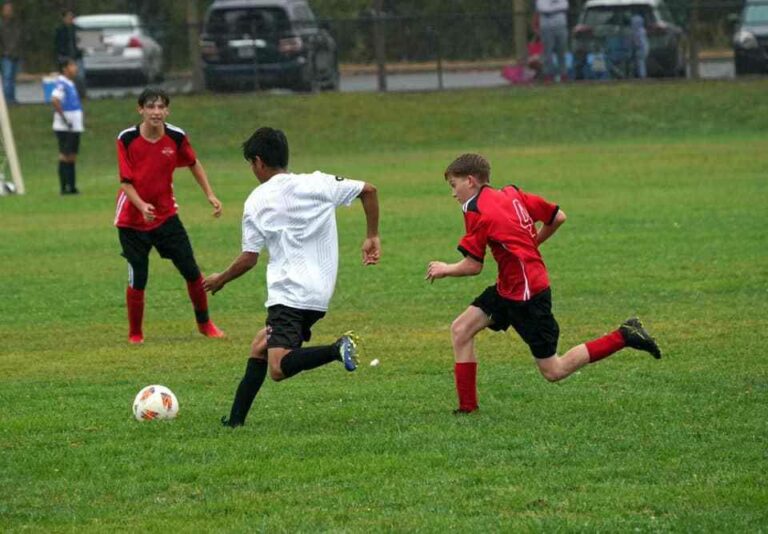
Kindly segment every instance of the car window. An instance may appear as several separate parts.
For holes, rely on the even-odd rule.
[[[89,30],[101,32],[104,35],[115,35],[136,33],[138,29],[130,20],[122,21],[118,20],[105,23],[102,18],[102,21],[86,22],[78,21],[78,27],[84,30]]]
[[[307,5],[299,4],[293,8],[293,16],[296,26],[300,28],[316,28],[317,25],[313,14]]]
[[[751,24],[768,23],[768,4],[763,4],[749,5],[749,4],[745,7],[744,16],[744,23]]]
[[[286,13],[282,8],[242,8],[238,9],[218,9],[210,12],[206,25],[206,32],[240,36],[253,33],[260,34],[285,31],[291,27]]]
[[[660,19],[666,22],[673,23],[674,21],[670,10],[668,6],[664,3],[660,3],[658,6],[658,10],[660,17]]]
[[[629,26],[632,15],[639,14],[644,18],[646,25],[655,21],[655,17],[649,5],[623,5],[621,6],[597,6],[588,8],[585,12],[581,23],[590,26]]]

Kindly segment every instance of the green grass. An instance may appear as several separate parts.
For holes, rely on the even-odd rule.
[[[226,209],[216,222],[188,172],[177,172],[176,193],[201,266],[206,273],[221,269],[238,253],[241,204],[256,183],[238,152],[240,143],[255,127],[268,124],[284,128],[292,142],[293,170],[323,170],[373,182],[380,188],[384,261],[373,269],[358,266],[364,220],[360,206],[339,211],[341,262],[337,290],[328,316],[316,326],[314,342],[325,343],[350,326],[363,334],[368,358],[380,357],[382,364],[349,375],[336,364],[263,388],[246,427],[233,432],[218,427],[244,367],[250,339],[264,321],[264,266],[234,283],[212,299],[212,316],[230,337],[218,342],[197,335],[182,280],[169,263],[152,256],[143,347],[127,346],[123,298],[126,270],[111,222],[117,182],[113,143],[117,132],[137,118],[132,100],[89,102],[79,170],[80,198],[59,198],[50,110],[41,106],[14,107],[12,117],[29,194],[0,200],[0,530],[75,531],[374,531],[764,531],[768,525],[768,367],[765,356],[768,308],[766,82],[571,86],[562,88],[453,92],[444,94],[182,97],[173,100],[171,121],[187,129]],[[482,333],[477,341],[481,413],[455,419],[449,323],[495,276],[492,265],[477,278],[423,282],[427,261],[453,258],[463,222],[441,174],[457,153],[483,152],[492,162],[494,184],[515,183],[559,203],[570,218],[559,234],[543,247],[554,289],[554,310],[561,326],[561,350],[606,332],[632,313],[640,313],[666,350],[663,361],[626,351],[553,386],[541,379],[524,345],[513,335]],[[181,400],[181,416],[171,423],[139,424],[130,417],[134,393],[149,382],[169,385]]]

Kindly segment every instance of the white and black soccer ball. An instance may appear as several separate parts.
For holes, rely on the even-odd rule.
[[[162,419],[166,420],[175,418],[178,414],[179,406],[177,398],[170,389],[162,385],[150,385],[143,388],[136,396],[133,403],[133,412],[134,416],[138,421],[155,420]]]

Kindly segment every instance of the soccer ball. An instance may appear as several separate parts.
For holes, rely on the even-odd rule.
[[[142,389],[136,396],[133,403],[133,413],[135,418],[140,421],[159,419],[171,419],[175,418],[178,412],[179,406],[177,399],[173,392],[167,387],[160,385],[149,385]]]

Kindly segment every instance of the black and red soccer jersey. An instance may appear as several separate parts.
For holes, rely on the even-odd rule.
[[[120,132],[117,141],[119,175],[121,182],[131,183],[143,200],[155,207],[155,219],[151,222],[145,220],[142,214],[130,201],[123,191],[119,191],[116,203],[115,226],[143,231],[148,231],[160,226],[169,218],[177,213],[177,206],[173,192],[173,173],[176,168],[192,166],[196,161],[196,155],[184,131],[169,124],[165,124],[165,135],[158,140],[153,142],[141,136],[138,125]]]
[[[559,207],[536,195],[526,193],[513,186],[507,186],[499,190],[485,185],[477,195],[463,205],[466,233],[460,242],[458,249],[463,254],[482,262],[485,256],[486,245],[490,247],[498,268],[497,288],[500,295],[508,300],[525,301],[549,287],[548,274],[539,250],[535,222],[553,223]]]

